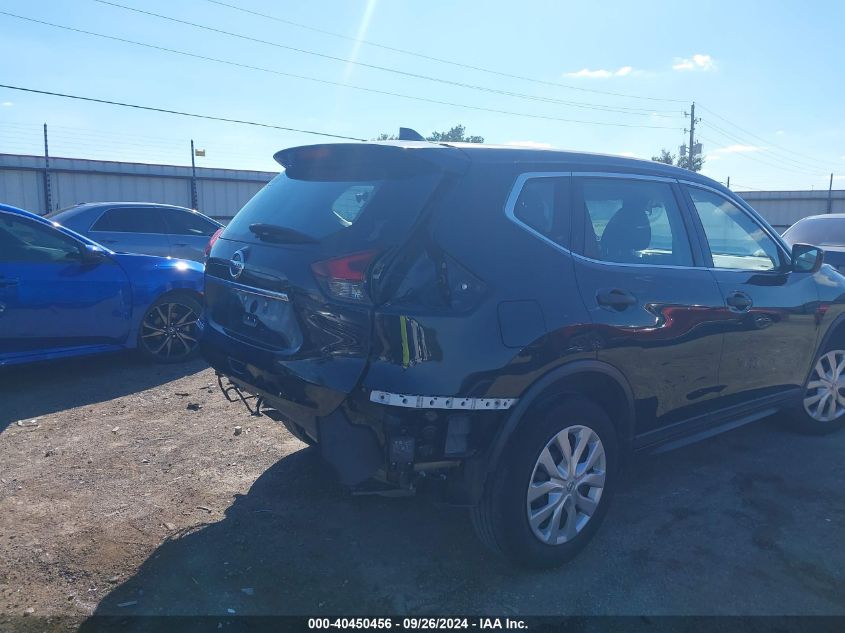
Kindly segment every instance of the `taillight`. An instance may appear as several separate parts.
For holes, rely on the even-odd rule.
[[[214,244],[217,240],[223,231],[223,226],[214,232],[209,241],[205,249],[205,258],[207,259]]]
[[[375,250],[369,250],[313,263],[311,267],[314,274],[323,284],[328,293],[337,298],[351,301],[362,302],[368,299],[366,291],[367,277],[367,271],[379,252]]]

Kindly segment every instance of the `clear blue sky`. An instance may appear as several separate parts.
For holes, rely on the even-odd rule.
[[[461,123],[490,142],[547,144],[557,148],[651,157],[664,146],[676,154],[689,121],[682,114],[696,100],[700,137],[706,158],[705,173],[738,189],[827,188],[829,173],[835,173],[834,188],[845,188],[845,83],[843,79],[845,2],[711,2],[707,3],[506,1],[471,2],[375,0],[272,2],[268,0],[228,0],[233,4],[345,36],[340,38],[241,12],[203,0],[113,0],[121,4],[341,59],[332,60],[203,30],[87,0],[0,0],[0,11],[220,59],[319,79],[329,84],[219,64],[0,16],[0,83],[366,138],[407,125],[425,134]],[[190,161],[189,140],[208,151],[198,165],[274,170],[273,152],[284,147],[328,140],[317,136],[185,118],[0,89],[0,153],[42,153],[41,123],[48,122],[52,155],[184,164]],[[535,79],[543,83],[507,78],[374,47],[357,39]],[[531,97],[526,98],[435,82],[352,64],[349,60]],[[350,85],[453,103],[448,105],[364,92]],[[659,127],[592,125],[548,118]],[[506,114],[468,109],[459,104],[514,113]],[[608,92],[682,102],[611,96]]]

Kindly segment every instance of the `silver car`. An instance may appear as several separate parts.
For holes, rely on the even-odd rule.
[[[202,261],[204,257],[204,252],[210,238],[222,225],[214,220],[188,208],[155,203],[117,202],[104,203],[81,204],[48,216],[49,219],[86,236],[118,252],[137,253]]]

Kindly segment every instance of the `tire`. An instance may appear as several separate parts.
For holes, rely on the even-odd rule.
[[[478,536],[485,545],[514,563],[531,568],[551,568],[565,563],[582,550],[597,531],[607,511],[618,477],[619,450],[616,430],[605,411],[591,401],[579,396],[572,396],[556,404],[533,420],[526,420],[505,448],[496,471],[488,481],[479,504],[471,509],[471,517]],[[548,472],[539,459],[549,456],[554,460],[553,467],[563,463],[563,453],[556,442],[565,436],[577,448],[580,437],[588,441],[577,466],[583,467],[602,447],[604,458],[585,471],[567,489],[567,480],[547,478]],[[529,511],[539,514],[555,504],[551,494],[545,494],[529,502],[529,484],[551,489],[560,501],[561,532],[555,533],[552,527],[555,513],[546,521],[536,522],[533,528],[529,521]],[[589,485],[583,477],[588,474],[593,483],[599,482],[603,470],[603,488]],[[574,508],[574,519],[567,519]],[[568,529],[570,522],[574,524],[574,531]],[[585,509],[591,509],[592,515],[586,515]]]
[[[137,346],[142,356],[156,363],[176,363],[188,360],[197,355],[201,328],[202,306],[197,298],[187,293],[171,293],[158,298],[146,311],[139,326]]]
[[[800,403],[786,411],[786,422],[791,429],[803,434],[824,435],[842,429],[845,424],[845,346],[841,343],[835,343],[826,347],[818,356],[815,362]]]
[[[291,435],[293,435],[295,438],[309,446],[314,446],[315,442],[304,430],[302,427],[295,423],[286,420],[282,420],[282,423]]]

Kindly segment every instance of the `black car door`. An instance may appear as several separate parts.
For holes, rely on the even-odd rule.
[[[687,184],[684,189],[703,240],[705,255],[719,286],[722,297],[725,328],[724,349],[720,365],[719,382],[724,385],[722,405],[740,404],[769,396],[781,397],[802,386],[813,361],[818,338],[817,313],[819,298],[814,275],[790,271],[790,257],[781,240],[749,211],[722,193],[706,187]]]
[[[719,396],[718,367],[722,338],[718,321],[723,302],[713,275],[704,267],[698,241],[689,239],[688,221],[677,184],[671,179],[620,174],[574,174],[573,241],[576,277],[585,304],[591,316],[597,334],[598,358],[621,370],[631,386],[635,400],[638,444],[647,444],[682,431],[678,423],[714,411]]]

